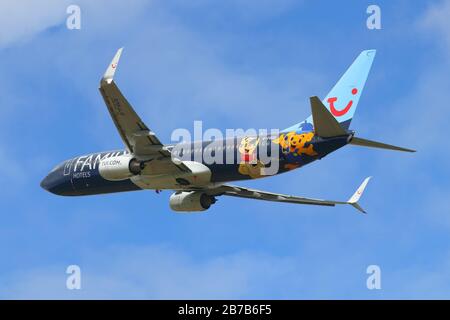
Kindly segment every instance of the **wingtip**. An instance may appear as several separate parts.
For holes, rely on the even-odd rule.
[[[373,176],[367,176],[355,192],[350,198],[347,202],[347,203],[351,205],[361,212],[365,214],[366,214],[366,212],[358,203],[368,183],[372,177]]]
[[[118,49],[111,62],[108,66],[101,80],[101,84],[105,83],[110,83],[114,77],[114,75],[116,71],[120,57],[124,48],[125,47],[122,47]]]
[[[351,203],[351,205],[363,214],[367,214],[367,212],[357,203]]]

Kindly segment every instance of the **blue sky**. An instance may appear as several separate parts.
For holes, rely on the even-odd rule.
[[[377,1],[382,13],[382,30],[366,29],[366,7],[373,2],[345,1],[345,6],[331,1],[258,0],[206,1],[77,1],[81,9],[81,30],[68,30],[65,25],[68,1],[44,0],[38,5],[30,1],[3,1],[0,5],[0,135],[1,222],[0,227],[0,298],[343,298],[450,298],[450,276],[449,143],[447,139],[450,59],[450,1]],[[362,137],[415,148],[419,151],[413,155],[348,146],[309,166],[287,174],[240,184],[267,190],[322,198],[346,199],[366,175],[374,176],[360,204],[370,213],[364,217],[349,207],[324,208],[223,198],[205,214],[174,214],[168,207],[169,192],[146,191],[79,198],[58,197],[41,190],[38,183],[56,163],[80,154],[123,147],[97,89],[99,80],[117,47],[126,47],[115,80],[147,125],[167,143],[174,128],[192,128],[194,120],[203,120],[206,128],[284,128],[309,116],[308,97],[314,95],[324,96],[361,50],[376,48],[377,55],[351,127]],[[82,289],[69,291],[65,286],[67,265],[78,264],[82,272]],[[381,266],[382,290],[366,289],[366,267],[373,264]]]

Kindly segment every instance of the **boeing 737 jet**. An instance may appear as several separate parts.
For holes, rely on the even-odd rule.
[[[352,145],[411,152],[412,150],[357,137],[349,127],[363,90],[370,69],[376,53],[376,50],[366,50],[361,53],[323,100],[315,96],[310,98],[311,114],[307,119],[275,134],[238,136],[215,141],[203,141],[195,142],[183,141],[177,144],[163,144],[154,132],[141,120],[115,83],[114,75],[123,49],[119,49],[106,71],[100,82],[99,90],[126,149],[83,155],[67,160],[56,166],[40,183],[43,188],[54,194],[68,196],[79,196],[148,189],[159,191],[165,189],[174,190],[168,201],[172,210],[184,212],[201,211],[209,209],[220,196],[228,196],[287,203],[332,206],[339,204],[348,204],[365,213],[358,202],[370,178],[366,178],[352,196],[346,201],[323,200],[263,191],[227,184],[231,181],[268,177],[302,167],[348,144]],[[207,153],[215,159],[227,159],[227,161],[206,161],[204,155]],[[274,163],[278,164],[275,171],[267,174]],[[232,161],[228,161],[230,154]]]

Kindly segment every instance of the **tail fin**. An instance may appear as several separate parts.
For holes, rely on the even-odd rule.
[[[322,102],[344,129],[348,129],[356,109],[372,64],[376,54],[376,50],[364,50],[360,54],[353,63],[335,85]],[[298,123],[290,127],[283,130],[283,132],[300,130],[305,131],[310,131],[313,127],[313,123],[311,115],[304,122]]]

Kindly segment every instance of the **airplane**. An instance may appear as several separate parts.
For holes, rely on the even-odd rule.
[[[168,201],[171,209],[178,212],[198,212],[208,210],[220,196],[228,196],[286,203],[331,206],[342,204],[351,205],[362,213],[366,213],[358,202],[371,177],[367,177],[347,201],[324,200],[269,192],[228,184],[231,181],[253,179],[267,177],[296,169],[317,160],[346,145],[360,146],[410,152],[416,151],[409,149],[357,137],[349,128],[377,50],[368,50],[362,51],[324,99],[320,100],[317,96],[310,97],[311,115],[307,119],[277,133],[260,136],[237,136],[216,141],[213,148],[210,141],[182,141],[176,144],[163,144],[153,131],[143,122],[123,95],[114,81],[114,77],[123,48],[119,48],[101,79],[99,89],[112,119],[125,146],[124,150],[100,152],[79,156],[65,161],[56,166],[41,182],[41,187],[54,194],[65,196],[80,196],[140,190],[174,190]],[[224,163],[204,161],[202,156],[212,148],[215,155],[223,156],[227,153],[232,155],[233,161]],[[278,164],[276,172],[268,175],[264,174],[270,164],[260,159],[261,151],[267,151],[271,161]]]

